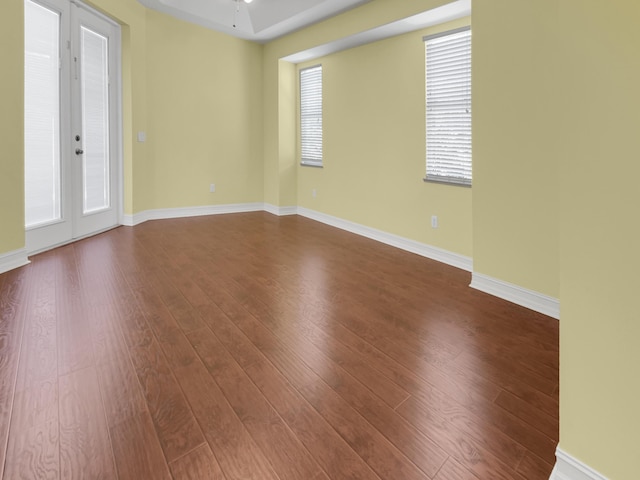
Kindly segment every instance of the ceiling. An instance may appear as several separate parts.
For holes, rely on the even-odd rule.
[[[241,0],[137,0],[148,7],[166,13],[175,17],[244,39],[264,43],[364,4],[373,0],[253,0],[248,4]],[[412,16],[302,51],[290,55],[283,59],[294,63],[303,62],[346,49],[446,22],[471,15],[471,0],[452,0],[450,3]]]
[[[323,44],[294,53],[282,59],[294,63],[304,62],[337,52],[398,35],[422,29],[471,15],[471,0],[454,0],[449,3],[439,7],[393,22],[347,36],[328,43]]]
[[[137,0],[142,4],[152,9],[169,14],[175,17],[241,38],[264,43],[366,3],[372,0],[254,0],[248,4],[241,0]]]

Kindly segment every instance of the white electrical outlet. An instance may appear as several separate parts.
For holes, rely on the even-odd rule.
[[[432,215],[431,218],[431,224],[432,228],[438,228],[438,219],[437,215]]]
[[[214,183],[210,184],[210,192],[213,193],[216,191],[216,187]]]
[[[317,192],[315,188],[313,189],[312,190],[312,197],[315,198],[317,197]]]

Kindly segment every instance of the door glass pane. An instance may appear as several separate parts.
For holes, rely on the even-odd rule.
[[[83,143],[84,153],[83,158],[83,213],[88,213],[108,208],[110,204],[109,191],[109,174],[110,170],[109,153],[109,103],[108,80],[108,39],[101,35],[83,26],[81,30],[81,88]]]
[[[61,209],[60,130],[59,28],[60,22],[59,14],[28,0],[25,3],[25,86],[24,98],[25,108],[24,130],[25,140],[25,227],[31,227],[61,219]]]

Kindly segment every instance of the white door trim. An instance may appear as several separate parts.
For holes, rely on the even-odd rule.
[[[110,144],[111,168],[115,171],[112,178],[116,185],[111,196],[112,207],[115,215],[114,223],[110,228],[120,225],[124,222],[124,162],[123,121],[122,54],[121,27],[117,22],[79,0],[31,0],[45,7],[61,13],[60,36],[60,58],[61,64],[60,87],[60,116],[61,168],[64,172],[61,181],[62,199],[62,220],[51,222],[57,233],[53,232],[44,225],[25,229],[25,250],[30,255],[104,231],[105,227],[91,232],[77,232],[75,214],[70,210],[72,190],[68,184],[70,177],[68,173],[72,161],[76,160],[73,150],[74,146],[70,140],[74,134],[71,125],[71,95],[73,68],[72,62],[73,56],[69,48],[73,5],[108,23],[111,29],[110,40],[110,96],[114,98],[110,124]]]

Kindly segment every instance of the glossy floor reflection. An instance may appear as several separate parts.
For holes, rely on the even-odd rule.
[[[31,265],[0,276],[0,453],[2,478],[243,479],[327,479],[548,480],[558,439],[558,322],[469,288],[469,273],[296,216],[276,217],[263,212],[149,222],[133,228],[124,227],[33,257]]]

